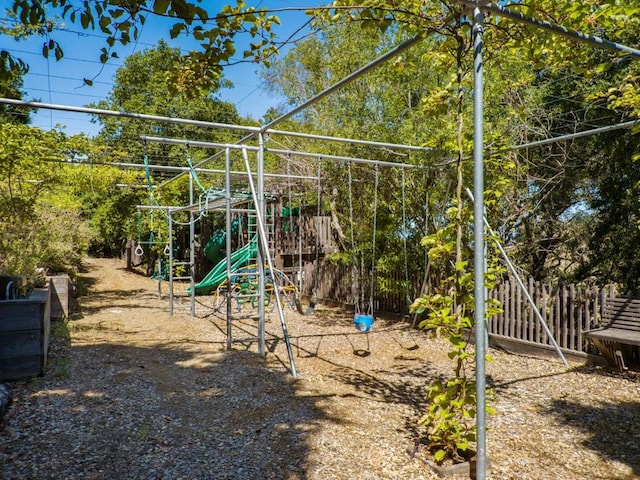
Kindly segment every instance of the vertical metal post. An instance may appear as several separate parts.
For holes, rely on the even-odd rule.
[[[231,185],[230,148],[225,148],[225,196],[226,218],[226,281],[227,285],[226,298],[226,311],[227,333],[227,351],[230,351],[232,347],[232,303],[231,280],[231,258],[232,240],[231,235],[232,231],[231,224]]]
[[[284,338],[288,354],[292,377],[296,378],[297,376],[292,349],[287,327],[284,316],[283,307],[278,286],[274,284],[274,296],[280,320]],[[266,223],[263,217],[260,209],[256,209],[257,221],[257,226],[258,234],[263,244],[268,244],[268,235],[264,227]],[[258,204],[258,197],[251,173],[251,170],[246,149],[243,149],[243,156],[248,176],[250,189],[255,203]],[[266,249],[265,256],[270,271],[275,271],[271,257],[270,252]]]
[[[479,7],[475,7],[473,14],[474,95],[474,237],[474,259],[475,329],[476,357],[476,389],[477,393],[476,406],[477,448],[476,479],[482,480],[486,479],[486,389],[485,366],[485,293],[484,284],[485,268],[484,227],[483,221],[484,205],[483,123],[483,33],[484,27],[483,14]]]
[[[169,279],[169,310],[170,316],[173,316],[174,301],[173,278],[173,254],[172,256],[173,248],[173,228],[172,213],[170,209],[167,212],[169,224],[169,247],[171,255],[169,257],[168,273]]]
[[[300,204],[299,206],[297,221],[298,228],[297,232],[298,240],[298,286],[301,296],[304,292],[305,285],[304,280],[304,273],[305,269],[303,268],[302,239],[302,209]]]
[[[189,227],[189,265],[190,287],[190,314],[192,318],[195,316],[195,228],[194,213],[192,209],[189,212],[189,220],[190,218]],[[190,194],[190,205],[194,205],[194,184],[193,173],[189,175],[190,180],[189,184]]]
[[[162,265],[162,260],[160,256],[159,255],[157,263],[158,281],[158,299],[162,299],[162,291],[161,287],[162,279],[161,271]]]
[[[265,313],[265,259],[268,255],[267,251],[269,248],[269,232],[267,231],[265,237],[259,236],[258,261],[258,270],[259,274],[258,283],[259,294],[258,305],[259,315],[258,324],[259,354],[264,357],[265,355]],[[257,166],[256,170],[257,176],[256,184],[257,182],[256,194],[258,202],[256,206],[260,214],[256,220],[263,219],[264,221],[262,228],[267,228],[266,211],[264,199],[264,135],[259,132],[258,139],[259,149],[257,153]],[[274,283],[274,289],[278,287]]]

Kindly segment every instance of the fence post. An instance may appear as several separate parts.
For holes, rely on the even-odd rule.
[[[574,349],[575,343],[575,285],[570,283],[569,288],[569,296],[567,308],[567,322],[565,322],[565,330],[567,330],[568,336],[568,342],[566,345],[572,350]]]

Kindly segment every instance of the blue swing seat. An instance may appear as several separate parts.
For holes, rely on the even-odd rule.
[[[357,330],[364,333],[369,331],[374,323],[374,319],[373,315],[356,314],[353,321],[355,326]]]

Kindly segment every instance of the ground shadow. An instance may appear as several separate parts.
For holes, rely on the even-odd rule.
[[[66,372],[54,369],[45,377],[17,388],[16,415],[32,415],[35,420],[39,411],[55,411],[55,425],[34,421],[27,432],[12,432],[0,436],[0,473],[2,478],[89,478],[97,480],[121,478],[258,479],[307,479],[310,437],[322,422],[332,421],[318,405],[318,399],[309,394],[297,395],[296,384],[287,372],[266,368],[263,359],[253,353],[237,351],[200,354],[170,345],[143,348],[109,344],[71,347],[66,360]],[[25,448],[27,443],[38,448]]]
[[[364,405],[373,402],[381,404],[394,404],[408,407],[402,428],[404,433],[416,444],[420,442],[422,433],[417,420],[423,416],[426,409],[426,385],[436,379],[443,380],[443,376],[427,361],[419,354],[420,347],[409,324],[395,319],[389,320],[379,318],[374,329],[367,334],[357,332],[354,328],[344,329],[344,318],[338,315],[322,322],[314,321],[314,325],[321,323],[328,329],[336,328],[336,331],[328,331],[318,328],[318,334],[292,335],[291,340],[295,356],[324,363],[325,376],[338,382],[342,385],[340,396],[364,400]],[[383,369],[370,367],[376,364],[376,353],[381,348],[385,349],[385,355],[392,355],[392,364]],[[344,339],[345,351],[336,352],[332,346],[335,342],[328,341],[326,349],[324,340],[334,339],[337,337]],[[354,358],[362,358],[362,368],[358,367],[360,361],[353,362]],[[339,327],[334,326],[336,321],[340,322]],[[413,444],[408,444],[406,448],[411,448]]]
[[[638,445],[637,438],[640,425],[640,402],[602,403],[594,406],[581,404],[564,400],[557,399],[552,401],[547,410],[548,413],[554,416],[562,423],[585,433],[589,436],[582,442],[584,446],[598,453],[601,457],[610,461],[616,461],[628,465],[633,471],[634,477],[640,474],[640,449]],[[610,425],[616,425],[617,429],[611,429]]]
[[[495,381],[491,375],[486,376],[487,386],[497,392],[508,391],[510,387],[523,382],[534,380],[557,377],[569,374],[573,372],[588,375],[594,375],[606,377],[612,377],[616,378],[625,377],[632,381],[638,381],[639,375],[635,372],[626,372],[622,373],[610,367],[594,365],[578,365],[562,371],[547,373],[549,374],[527,375],[512,379],[508,381]]]

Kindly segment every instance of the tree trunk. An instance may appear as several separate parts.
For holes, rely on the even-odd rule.
[[[345,251],[346,237],[342,228],[339,222],[337,211],[337,198],[339,193],[337,187],[333,187],[332,190],[330,204],[331,227],[333,234],[334,238],[339,247],[340,251]]]

